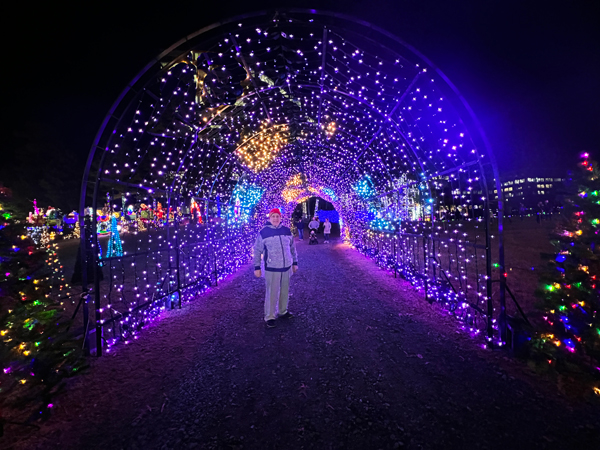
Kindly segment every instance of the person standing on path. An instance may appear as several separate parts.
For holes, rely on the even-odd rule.
[[[312,221],[310,222],[308,226],[310,230],[314,230],[316,234],[320,225],[320,223],[317,219],[316,217],[313,217]]]
[[[298,229],[299,239],[302,240],[303,240],[303,235],[304,223],[302,217],[300,217],[295,223],[296,228]]]
[[[324,243],[329,243],[330,234],[332,225],[328,218],[326,218],[324,224]]]
[[[258,234],[254,247],[254,273],[256,277],[260,278],[262,274],[261,269],[261,254],[264,260],[266,289],[264,309],[264,319],[268,328],[275,328],[276,309],[278,305],[280,318],[291,318],[292,314],[288,312],[289,288],[289,281],[291,274],[296,272],[298,268],[297,254],[293,236],[289,228],[281,225],[281,211],[277,208],[270,210],[269,217],[270,225],[266,225]]]

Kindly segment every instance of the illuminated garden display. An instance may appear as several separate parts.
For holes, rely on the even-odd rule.
[[[93,214],[86,228],[85,206],[95,211],[108,204],[107,218],[117,210],[128,224],[128,240],[135,241],[136,250],[119,253],[116,239],[102,261],[103,279],[84,280],[92,289],[98,355],[119,340],[128,341],[159,312],[185,303],[247,262],[257,229],[263,225],[270,208],[281,207],[287,224],[297,204],[315,196],[332,203],[339,215],[342,236],[349,245],[424,291],[427,299],[455,315],[463,328],[486,337],[490,344],[504,341],[503,293],[504,271],[501,245],[498,259],[492,262],[489,225],[490,213],[498,214],[501,232],[502,212],[488,191],[500,190],[494,158],[472,111],[448,79],[422,55],[387,32],[360,21],[338,15],[296,10],[274,13],[258,13],[207,27],[173,45],[143,69],[116,101],[102,125],[90,153],[84,179],[79,216],[82,242],[91,237],[96,248],[99,215]],[[98,265],[97,253],[92,250],[83,255],[87,264]],[[115,232],[116,218],[105,230]]]

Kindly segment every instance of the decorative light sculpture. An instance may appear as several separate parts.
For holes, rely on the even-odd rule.
[[[134,337],[134,333],[162,311],[189,300],[247,262],[253,237],[273,205],[283,207],[286,221],[297,203],[316,195],[333,203],[343,224],[342,233],[349,245],[374,258],[377,263],[410,280],[431,301],[437,301],[461,320],[462,326],[475,334],[483,331],[489,342],[505,340],[501,194],[495,162],[484,135],[471,109],[447,78],[423,56],[391,34],[362,21],[337,14],[297,9],[273,13],[257,13],[222,22],[186,37],[162,53],[135,78],[111,108],[92,147],[84,179],[80,211],[84,211],[89,181],[96,193],[127,191],[155,206],[160,201],[165,211],[183,210],[181,217],[137,228],[137,249],[110,261],[105,282],[96,282],[95,294],[97,348]],[[491,208],[498,217],[500,246],[497,274],[492,274],[490,218]],[[499,279],[499,304],[492,303],[492,276]],[[440,220],[440,210],[456,211],[456,217]],[[491,201],[494,185],[501,198],[497,208]],[[85,259],[90,264],[98,264],[94,251]],[[95,211],[102,197],[95,195],[92,207]],[[82,242],[86,234],[81,213]],[[202,210],[199,220],[190,217]]]

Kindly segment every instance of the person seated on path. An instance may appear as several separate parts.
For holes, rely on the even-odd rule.
[[[254,247],[254,273],[257,278],[261,278],[261,254],[264,259],[266,288],[264,310],[264,319],[268,328],[275,327],[276,309],[278,305],[279,317],[291,319],[292,315],[288,310],[289,290],[289,282],[291,274],[296,272],[298,268],[298,260],[293,236],[289,227],[281,226],[281,211],[277,208],[273,208],[269,214],[270,224],[261,229],[257,237]]]
[[[302,240],[303,240],[303,235],[304,223],[302,219],[302,217],[301,217],[297,219],[294,224],[298,230],[299,239]]]
[[[317,233],[320,223],[315,216],[312,220],[308,225],[310,230],[314,230],[316,234]]]
[[[329,243],[330,234],[332,225],[328,218],[326,218],[324,224],[324,243]]]

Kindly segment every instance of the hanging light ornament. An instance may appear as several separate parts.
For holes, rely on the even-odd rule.
[[[268,167],[280,151],[288,142],[289,135],[288,131],[289,127],[285,124],[281,125],[271,125],[267,120],[261,124],[258,132],[254,133],[250,133],[242,138],[241,143],[234,151],[243,164],[254,172],[258,172],[263,170]]]

